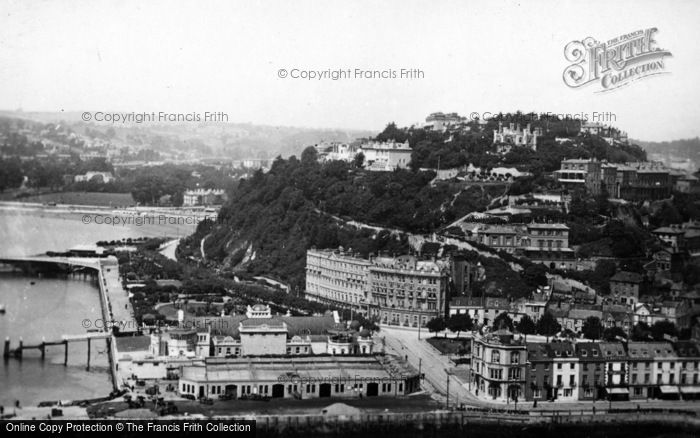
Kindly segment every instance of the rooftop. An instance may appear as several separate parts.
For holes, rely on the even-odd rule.
[[[116,348],[120,353],[124,352],[145,351],[150,349],[151,340],[151,336],[124,336],[122,337],[116,337]]]
[[[637,273],[625,271],[621,271],[616,273],[613,277],[610,278],[610,281],[620,282],[627,283],[642,283],[643,279],[642,275]]]

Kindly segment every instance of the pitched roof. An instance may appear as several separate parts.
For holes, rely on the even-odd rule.
[[[602,352],[601,352],[599,343],[595,342],[580,342],[575,344],[576,353],[579,358],[584,358],[594,360],[598,360],[605,361]]]
[[[610,278],[610,281],[629,283],[641,283],[643,279],[642,275],[637,273],[625,271],[621,271],[616,273],[613,277]]]
[[[150,336],[125,336],[123,337],[116,337],[116,347],[119,352],[127,352],[142,351],[149,350],[151,342]]]
[[[248,327],[259,327],[266,326],[272,328],[284,328],[284,324],[283,322],[273,318],[252,318],[241,321],[241,326],[245,328]]]
[[[675,353],[680,357],[692,357],[696,358],[700,356],[700,345],[696,342],[688,340],[683,341],[678,341],[674,343]]]
[[[601,352],[604,357],[609,360],[615,359],[622,360],[626,359],[626,353],[623,344],[619,343],[611,342],[601,342],[600,345]]]
[[[630,342],[627,346],[628,354],[630,358],[637,359],[668,358],[676,357],[672,344],[668,342]]]
[[[564,357],[574,357],[575,346],[571,342],[565,341],[562,342],[552,342],[548,345],[550,345],[551,357],[557,358]]]
[[[527,346],[528,361],[541,361],[548,360],[550,356],[550,351],[549,344],[541,343],[528,343]]]

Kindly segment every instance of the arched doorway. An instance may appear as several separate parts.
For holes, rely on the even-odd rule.
[[[284,396],[284,385],[282,384],[275,384],[273,385],[272,386],[272,398],[283,398]]]
[[[237,386],[235,385],[227,385],[225,388],[225,394],[235,399],[236,397],[237,399]]]
[[[373,396],[378,396],[378,383],[373,382],[367,384],[367,395],[368,397]]]
[[[323,398],[330,397],[331,395],[331,384],[327,383],[323,383],[319,385],[319,397]]]

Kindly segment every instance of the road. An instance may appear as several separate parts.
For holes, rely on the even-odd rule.
[[[422,339],[418,340],[418,332],[414,330],[391,327],[382,327],[379,336],[384,338],[387,352],[406,357],[411,365],[426,375],[423,384],[425,391],[438,393],[438,400],[447,401],[448,372],[452,370],[454,366],[447,357],[442,355],[424,340],[431,335],[425,331],[420,332]],[[461,382],[454,376],[449,374],[449,404],[462,403],[472,405],[471,400],[474,399]]]
[[[456,368],[449,360],[447,356],[441,354],[424,340],[434,335],[425,331],[421,331],[421,340],[418,339],[418,332],[412,329],[382,326],[378,334],[379,338],[384,338],[386,352],[407,358],[410,364],[425,374],[423,389],[432,393],[436,399],[442,402],[446,402],[448,371],[452,373]],[[609,407],[613,409],[635,409],[638,405],[642,409],[654,408],[691,410],[700,413],[700,401],[663,400],[651,399],[652,400],[615,401],[610,404],[607,400],[567,402],[538,402],[538,406],[534,409],[533,402],[524,401],[517,403],[517,409],[521,409],[541,411],[561,411],[592,412],[594,407],[597,413],[606,412]],[[512,409],[516,408],[513,404],[490,402],[478,399],[468,390],[468,381],[461,381],[457,376],[450,374],[449,405],[465,404],[466,406],[493,409]],[[465,365],[459,365],[460,374],[465,375],[469,368]],[[447,337],[455,337],[451,332]]]

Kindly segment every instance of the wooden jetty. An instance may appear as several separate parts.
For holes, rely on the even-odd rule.
[[[3,358],[6,360],[11,358],[22,359],[24,350],[31,350],[35,349],[41,351],[41,358],[45,360],[46,347],[53,346],[64,346],[64,365],[68,364],[68,346],[69,342],[87,341],[87,370],[90,366],[91,346],[91,339],[105,339],[109,345],[111,341],[111,334],[108,332],[93,332],[76,335],[63,335],[60,340],[48,341],[44,339],[38,344],[25,344],[21,337],[17,348],[11,348],[11,343],[9,338],[5,339],[3,354]]]

